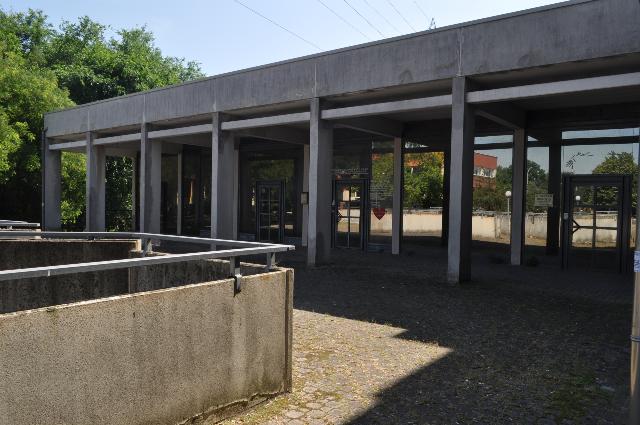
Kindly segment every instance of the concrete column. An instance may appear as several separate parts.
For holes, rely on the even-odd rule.
[[[43,181],[42,185],[43,197],[43,215],[41,219],[41,225],[44,230],[55,231],[61,229],[61,152],[57,150],[53,151],[48,149],[49,141],[46,137],[43,141]]]
[[[161,173],[162,151],[161,143],[151,141],[148,137],[148,125],[144,122],[141,127],[141,148],[139,177],[140,183],[140,207],[139,211],[140,217],[140,231],[147,233],[160,233],[161,188]]]
[[[394,138],[393,165],[393,189],[392,212],[392,254],[397,255],[400,253],[403,230],[403,186],[404,176],[403,143],[402,138]]]
[[[303,174],[302,191],[308,194],[309,190],[309,171],[310,149],[310,145],[303,145]],[[308,237],[309,215],[309,204],[308,202],[302,206],[302,246],[304,247],[308,246]]]
[[[329,261],[331,249],[332,229],[332,185],[331,172],[333,156],[333,129],[331,124],[321,119],[321,99],[315,98],[310,101],[310,142],[309,165],[309,202],[308,225],[308,250],[307,265],[314,265]]]
[[[233,133],[221,131],[222,117],[220,113],[214,113],[212,119],[213,126],[212,139],[212,155],[211,212],[211,237],[223,239],[237,239],[238,195],[238,170],[239,156],[238,147]]]
[[[449,218],[449,212],[450,168],[450,152],[446,149],[443,153],[443,193],[442,214],[441,237],[441,245],[446,246],[448,242]]]
[[[526,147],[527,137],[525,129],[517,129],[514,133],[514,140],[512,152],[512,195],[511,224],[510,261],[512,265],[522,265],[524,246],[525,214],[526,208],[526,186],[527,164],[527,151]]]
[[[447,277],[450,284],[470,280],[471,264],[470,258],[471,252],[472,196],[475,114],[473,108],[466,101],[466,93],[468,89],[468,81],[463,77],[455,77],[453,81],[452,100],[452,124],[450,160],[449,207],[449,223],[448,268]]]
[[[96,232],[105,231],[105,157],[104,146],[94,146],[95,133],[91,132],[86,132],[86,197],[85,230]]]
[[[561,194],[562,170],[562,162],[561,155],[562,151],[561,144],[561,131],[553,137],[550,137],[548,141],[549,145],[549,162],[548,185],[548,193],[553,194],[553,207],[548,208],[547,213],[547,227],[546,254],[552,256],[558,255],[559,249],[559,238]]]

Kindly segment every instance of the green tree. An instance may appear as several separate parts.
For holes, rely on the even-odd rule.
[[[30,10],[26,13],[6,12],[0,9],[0,138],[0,196],[13,202],[5,202],[0,208],[0,217],[21,218],[38,221],[40,213],[40,137],[44,112],[70,106],[182,82],[203,76],[198,64],[178,58],[164,56],[154,43],[153,34],[144,27],[118,31],[116,37],[106,38],[106,27],[84,16],[74,23],[64,22],[58,30],[53,29],[42,12]],[[78,227],[83,216],[84,200],[84,155],[65,155],[63,157],[63,200],[62,209],[63,223],[70,227]],[[116,223],[112,229],[119,228],[129,221],[124,217],[131,208],[131,183],[132,161],[119,158],[108,158],[107,173],[107,210],[122,212],[122,217],[108,217],[108,223]]]
[[[429,153],[409,153],[405,155],[404,194],[404,203],[405,207],[414,208],[423,208],[442,207],[443,203],[442,192],[443,194],[443,164],[444,158],[442,152],[431,152]]]
[[[629,152],[620,152],[610,151],[602,162],[593,169],[593,174],[628,174],[632,175],[632,189],[631,196],[633,209],[637,204],[637,185],[639,169],[638,164],[635,162],[633,154]],[[612,189],[601,189],[598,194],[598,205],[608,204],[613,205],[616,201],[616,192]]]
[[[45,23],[41,12],[30,11],[26,13],[7,14],[0,10],[0,198],[4,201],[0,207],[0,217],[6,218],[39,221],[40,213],[40,144],[44,112],[72,105],[66,90],[59,87],[54,73],[41,65],[43,44],[51,30]]]

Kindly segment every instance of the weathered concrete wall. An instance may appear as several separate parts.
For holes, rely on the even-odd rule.
[[[446,80],[459,75],[475,76],[484,74],[543,67],[561,63],[576,62],[640,52],[640,5],[637,0],[579,0],[544,7],[380,41],[226,74],[174,87],[160,89],[46,114],[45,125],[49,137],[61,136],[116,127],[141,124],[143,115],[147,121],[187,117],[265,105],[303,101],[317,96],[321,97]]]
[[[70,275],[46,278],[22,279],[0,282],[0,313],[17,311],[123,294],[128,292],[128,270],[111,270],[111,271],[80,273]],[[0,240],[0,270],[48,266],[128,258],[132,250],[139,249],[139,241],[74,241],[30,240]]]
[[[0,425],[72,424],[174,424],[230,404],[291,389],[291,335],[293,270],[281,270],[243,278],[242,291],[235,295],[231,279],[15,313],[0,315]]]

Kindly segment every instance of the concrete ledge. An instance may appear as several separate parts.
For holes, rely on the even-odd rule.
[[[0,424],[175,424],[198,416],[214,414],[218,409],[239,403],[245,403],[291,389],[291,334],[293,271],[281,269],[272,272],[243,277],[241,293],[234,293],[234,280],[227,279],[135,294],[0,315]]]

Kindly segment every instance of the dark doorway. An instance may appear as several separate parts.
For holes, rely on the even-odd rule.
[[[256,196],[257,206],[256,223],[257,227],[256,232],[258,241],[264,242],[281,243],[284,239],[284,203],[285,183],[282,179],[275,181],[256,181]]]
[[[184,145],[182,158],[183,162],[182,167],[183,172],[182,179],[182,233],[185,235],[206,236],[210,235],[211,209],[211,151],[208,149],[191,147]]]
[[[334,247],[339,248],[348,248],[365,249],[366,245],[366,229],[365,225],[366,217],[364,211],[367,196],[367,181],[363,179],[350,179],[348,180],[335,180],[334,185],[334,209],[333,213],[334,217],[333,242]]]
[[[631,175],[568,175],[563,177],[562,252],[562,268],[572,267],[614,269],[619,272],[628,271],[630,248],[631,203]]]

